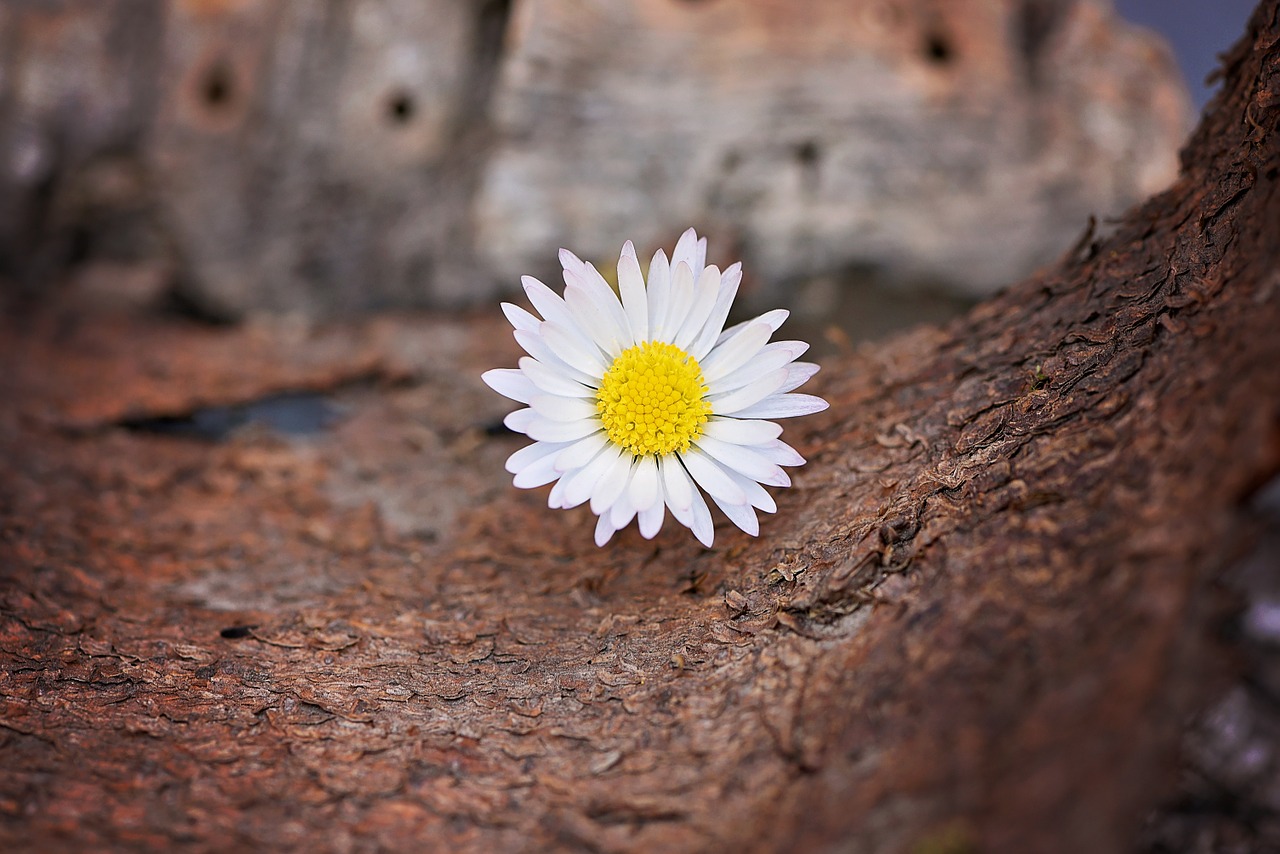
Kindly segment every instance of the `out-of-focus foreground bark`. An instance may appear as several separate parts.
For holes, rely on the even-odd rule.
[[[1185,151],[1181,180],[1055,266],[952,323],[827,361],[819,384],[832,409],[791,428],[809,462],[755,541],[722,526],[711,552],[671,526],[650,543],[629,531],[605,551],[593,548],[588,513],[546,511],[542,496],[510,489],[500,463],[519,443],[488,428],[505,410],[477,381],[483,367],[512,363],[516,352],[495,319],[379,320],[309,332],[283,323],[212,329],[81,301],[10,320],[1,340],[5,405],[0,411],[0,839],[6,849],[180,848],[717,850],[1115,851],[1132,847],[1142,818],[1172,792],[1180,727],[1215,688],[1213,581],[1259,534],[1246,501],[1280,469],[1280,195],[1280,2],[1266,0],[1225,64],[1225,86]],[[250,427],[213,442],[171,433],[198,409],[309,389],[339,402],[339,422],[294,439]]]

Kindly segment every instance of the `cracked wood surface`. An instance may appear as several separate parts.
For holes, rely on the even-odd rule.
[[[496,318],[382,318],[307,331],[279,323],[211,330],[134,312],[64,304],[10,320],[0,343],[0,661],[0,841],[8,848],[443,848],[469,850],[1121,850],[1131,847],[1141,819],[1170,788],[1180,726],[1223,669],[1207,638],[1215,612],[1212,579],[1256,538],[1241,502],[1280,468],[1280,281],[1277,123],[1280,119],[1280,11],[1268,0],[1225,63],[1226,86],[1186,150],[1181,181],[1049,270],[949,325],[827,360],[817,385],[833,406],[787,432],[809,460],[756,541],[722,526],[710,552],[671,525],[650,543],[630,529],[606,551],[593,548],[589,513],[546,511],[544,493],[512,490],[500,463],[520,442],[491,428],[506,409],[477,379],[483,368],[513,363],[515,348]],[[330,389],[343,417],[330,430],[291,439],[249,427],[218,443],[136,430],[139,422],[295,388]]]

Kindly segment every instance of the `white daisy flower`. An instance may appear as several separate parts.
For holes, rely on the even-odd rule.
[[[740,263],[723,270],[705,264],[706,244],[691,228],[680,237],[670,260],[660,249],[650,263],[647,286],[631,242],[624,244],[617,267],[620,298],[595,268],[564,249],[559,252],[566,286],[562,297],[534,277],[522,277],[523,288],[540,317],[507,302],[501,306],[527,356],[519,359],[519,368],[486,371],[482,379],[497,392],[527,406],[506,416],[505,425],[536,440],[506,460],[516,487],[531,488],[553,483],[548,505],[567,509],[587,503],[598,518],[594,539],[601,547],[636,517],[642,536],[653,538],[668,512],[708,547],[713,543],[713,523],[703,492],[745,533],[758,535],[757,511],[776,512],[774,500],[762,485],[785,487],[791,482],[782,466],[800,466],[806,461],[779,437],[783,429],[771,420],[823,411],[829,405],[819,397],[792,392],[818,371],[816,364],[795,361],[809,346],[799,341],[768,342],[789,314],[779,309],[728,329],[723,328],[741,279]]]

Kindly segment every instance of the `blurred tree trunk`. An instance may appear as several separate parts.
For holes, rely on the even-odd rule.
[[[515,442],[481,429],[502,411],[475,375],[514,356],[490,321],[388,320],[303,336],[291,328],[192,329],[161,320],[72,311],[13,324],[0,339],[6,405],[0,413],[0,695],[0,839],[13,847],[261,847],[653,850],[1118,851],[1131,849],[1142,818],[1173,791],[1179,731],[1225,675],[1208,636],[1216,618],[1213,581],[1257,540],[1249,498],[1280,470],[1280,1],[1265,0],[1224,64],[1224,86],[1185,150],[1180,180],[1054,266],[942,330],[927,329],[828,362],[821,379],[831,410],[791,429],[810,460],[757,541],[722,529],[712,552],[671,527],[650,544],[627,532],[607,551],[593,549],[586,513],[548,513],[540,495],[510,490],[499,465]],[[342,387],[352,415],[329,435],[296,444],[250,432],[213,446],[147,433],[210,404],[236,404],[275,390]],[[1258,849],[1278,841],[1258,824]]]
[[[63,0],[0,3],[0,276],[25,274],[32,291],[47,290],[64,268],[89,258],[158,257],[171,266],[174,290],[195,310],[226,319],[273,312],[339,317],[383,308],[482,305],[518,290],[519,275],[549,273],[562,242],[587,259],[615,253],[624,233],[648,254],[693,224],[752,271],[747,292],[775,302],[805,279],[869,267],[893,282],[925,280],[984,295],[1052,258],[1090,211],[1113,213],[1166,185],[1176,173],[1176,148],[1191,122],[1187,94],[1164,44],[1118,18],[1108,0],[950,0],[946,3],[812,0],[795,16],[788,1],[580,0],[318,0],[304,4],[261,0]]]

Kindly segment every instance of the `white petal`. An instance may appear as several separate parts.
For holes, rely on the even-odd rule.
[[[704,269],[696,282],[694,300],[689,312],[672,341],[676,346],[687,350],[704,327],[714,306],[720,287],[721,274],[716,266],[709,266]]]
[[[705,268],[706,264],[707,247],[708,243],[706,237],[701,237],[696,244],[695,261],[691,269],[700,271]]]
[[[774,309],[759,316],[756,320],[759,322],[763,322],[770,326],[771,329],[776,332],[789,317],[790,312],[785,309]]]
[[[545,456],[558,454],[571,445],[567,443],[554,443],[536,442],[518,450],[509,456],[505,465],[506,470],[514,475],[532,463]]]
[[[565,290],[565,301],[573,320],[574,326],[584,332],[594,346],[615,358],[627,345],[622,344],[621,331],[607,319],[590,295],[583,288],[575,286],[567,286]]]
[[[765,375],[759,379],[741,388],[719,395],[708,395],[707,400],[711,403],[713,413],[720,415],[737,415],[742,418],[741,411],[759,402],[774,393],[785,382],[787,373],[785,368]]]
[[[644,278],[639,266],[632,243],[628,240],[624,247],[617,266],[619,290],[627,319],[635,341],[640,342],[649,340],[649,326],[648,303]]]
[[[621,305],[613,288],[591,262],[584,262],[584,266],[580,276],[583,285],[597,297],[601,300],[602,308],[610,304],[616,305],[621,313]],[[625,318],[625,313],[619,316]]]
[[[663,521],[665,509],[662,500],[657,500],[650,507],[638,512],[640,533],[646,539],[652,539],[659,531]]]
[[[531,357],[566,377],[582,384],[598,384],[600,375],[595,376],[575,369],[554,353],[550,347],[537,331],[523,330],[516,330],[514,334],[517,341]]]
[[[751,536],[759,536],[759,523],[753,508],[749,504],[735,505],[724,502],[712,496],[713,500],[723,513],[739,528]]]
[[[819,365],[805,362],[798,362],[789,366],[787,380],[778,391],[785,393],[793,390],[806,382],[819,371]]]
[[[701,365],[704,378],[708,384],[714,386],[717,380],[726,376],[744,365],[761,351],[772,334],[772,330],[764,323],[751,323],[734,335],[715,347],[705,361]]]
[[[694,488],[690,477],[684,468],[674,456],[669,455],[661,458],[660,469],[665,498],[673,509],[686,510],[691,507],[692,501],[691,493]]]
[[[647,292],[648,312],[648,326],[650,340],[663,340],[663,327],[670,300],[670,266],[664,251],[660,249],[655,252],[649,267]]]
[[[558,256],[563,269],[567,272],[578,273],[585,270],[586,264],[568,249],[560,248]]]
[[[698,237],[694,228],[689,228],[679,238],[671,256],[671,266],[673,271],[680,262],[684,262],[691,270],[695,269]],[[700,271],[702,267],[696,267]]]
[[[692,496],[690,496],[690,501],[689,505],[682,508],[674,503],[664,484],[663,491],[664,495],[663,497],[665,505],[672,515],[679,523],[687,528],[692,529],[694,522],[694,517],[692,505]]]
[[[702,330],[689,348],[689,353],[701,362],[711,350],[722,331],[741,281],[741,263],[735,263],[721,274],[720,289],[710,314]]]
[[[560,472],[568,472],[585,466],[604,448],[608,441],[604,432],[600,431],[575,442],[565,445],[560,445],[554,465]]]
[[[560,327],[546,321],[539,331],[539,335],[557,356],[573,368],[589,376],[602,376],[607,369],[608,365],[596,346],[582,338],[580,334]]]
[[[656,458],[651,455],[645,455],[639,459],[633,471],[628,492],[632,503],[638,511],[645,511],[651,508],[660,499],[659,484],[659,473]]]
[[[795,340],[774,341],[765,348],[766,351],[779,350],[784,350],[791,353],[794,358],[798,358],[809,350],[810,346],[807,342]]]
[[[753,449],[762,457],[778,465],[795,466],[805,465],[806,460],[790,446],[780,440],[776,440]]]
[[[568,377],[530,356],[523,356],[518,361],[520,369],[533,383],[541,391],[562,396],[595,399],[596,389],[582,384]]]
[[[538,318],[526,310],[513,304],[504,302],[501,306],[503,312],[515,330],[536,331],[541,322]]]
[[[531,303],[542,316],[544,320],[554,322],[561,325],[568,325],[571,317],[563,299],[538,279],[530,276],[522,276],[521,281],[524,290]]]
[[[763,322],[776,332],[789,316],[789,311],[782,309],[775,309],[749,321],[745,321],[727,329],[722,333],[716,343],[720,343],[750,323]]]
[[[695,536],[705,547],[710,548],[714,541],[714,528],[709,509],[701,493],[696,488],[693,492],[692,517],[693,524],[689,526]]]
[[[599,430],[601,425],[597,419],[583,419],[576,421],[557,421],[545,418],[536,414],[523,432],[538,441],[557,442],[566,442],[579,440]]]
[[[591,496],[591,511],[598,514],[606,513],[626,491],[631,476],[632,458],[619,449],[610,466],[597,484]]]
[[[612,288],[593,265],[585,263],[579,273],[572,273],[566,270],[564,276],[567,287],[581,287],[588,293],[605,318],[615,326],[615,335],[628,347],[634,342],[631,336],[625,313],[622,306]]]
[[[743,491],[718,465],[702,452],[692,447],[689,452],[680,455],[680,459],[696,483],[710,494],[715,495],[730,503],[737,504],[745,503],[747,499]]]
[[[695,297],[693,276],[688,265],[682,262],[673,266],[670,298],[665,320],[662,325],[663,333],[663,340],[670,341],[689,313]]]
[[[597,521],[594,534],[594,541],[598,547],[602,547],[608,543],[611,539],[616,530],[611,524],[609,515],[605,514],[600,516]]]
[[[568,422],[594,418],[598,415],[596,403],[583,399],[538,393],[533,396],[529,402],[530,406],[541,416],[551,420]]]
[[[530,379],[517,369],[493,369],[482,374],[481,379],[491,388],[504,396],[522,403],[528,404],[539,392]]]
[[[773,486],[783,487],[790,486],[790,479],[784,470],[748,447],[728,444],[704,435],[695,442],[696,446],[724,468],[733,470],[761,483]]]
[[[704,434],[722,441],[738,445],[759,445],[776,439],[782,432],[781,425],[766,421],[754,420],[742,420],[734,418],[711,418],[704,427]]]
[[[776,394],[766,398],[759,403],[742,409],[734,414],[739,418],[781,418],[801,416],[823,411],[829,408],[829,404],[822,398],[806,394],[789,393],[785,394]]]
[[[554,456],[545,456],[524,467],[512,480],[515,487],[525,489],[539,487],[558,479],[562,474],[554,468]]]
[[[747,497],[749,504],[756,508],[765,512],[772,513],[776,512],[777,506],[771,495],[757,482],[732,470],[727,470],[729,475],[743,490]]]
[[[563,500],[564,488],[566,484],[566,479],[562,476],[559,480],[555,481],[548,495],[548,507],[552,509],[562,509],[563,505]]]
[[[784,367],[789,367],[802,351],[794,346],[778,346],[778,344],[793,345],[800,342],[776,342],[767,345],[744,364],[725,376],[715,381],[714,389],[719,392],[740,388],[766,373]]]
[[[612,525],[619,530],[627,526],[635,516],[637,511],[631,503],[628,493],[624,491],[612,505],[609,512]]]
[[[530,408],[522,408],[508,414],[504,419],[503,423],[511,430],[518,433],[527,433],[529,427],[538,417],[536,413]]]
[[[562,506],[566,508],[576,507],[589,499],[598,482],[606,474],[614,459],[614,452],[609,446],[601,450],[587,465],[568,476]]]

